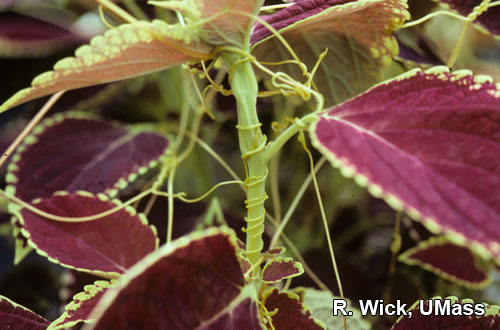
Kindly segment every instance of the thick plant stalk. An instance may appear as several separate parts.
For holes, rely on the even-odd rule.
[[[263,244],[262,235],[264,231],[265,208],[264,203],[267,198],[265,190],[265,181],[268,175],[267,160],[263,154],[266,144],[266,139],[260,128],[261,124],[257,115],[256,106],[258,90],[257,81],[251,63],[244,57],[234,54],[225,54],[223,58],[229,69],[230,84],[237,103],[238,125],[237,125],[240,149],[246,169],[245,185],[247,197],[246,201],[247,215],[245,219],[247,223],[246,234],[246,255],[253,267],[253,278],[258,278],[260,271],[260,261]]]

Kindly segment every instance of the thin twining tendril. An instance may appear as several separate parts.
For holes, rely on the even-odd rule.
[[[233,184],[244,184],[244,182],[239,180],[232,180],[218,183],[200,197],[191,199],[185,197],[188,193],[182,192],[170,194],[166,192],[156,190],[153,188],[148,189],[122,203],[118,201],[120,203],[112,208],[103,212],[83,217],[69,217],[52,214],[42,210],[31,204],[26,202],[15,196],[6,193],[4,190],[0,189],[0,196],[1,196],[17,205],[30,211],[46,219],[61,222],[74,222],[72,223],[82,222],[95,221],[115,213],[131,205],[138,200],[139,200],[150,194],[166,197],[172,196],[186,203],[193,203],[198,202],[209,196],[213,191],[222,186]]]
[[[466,16],[449,11],[445,10],[441,10],[430,13],[420,19],[408,22],[400,27],[403,28],[407,28],[415,26],[423,23],[432,18],[439,16],[449,16],[465,22],[473,22],[479,16],[490,8],[496,6],[500,5],[500,1],[491,2],[491,0],[486,0],[478,5]]]
[[[258,262],[250,267],[244,274],[244,278],[249,282],[253,280],[253,278],[249,275],[252,274],[255,268],[263,262],[264,258],[262,257],[261,257]],[[241,253],[240,258],[245,258],[243,254],[244,252],[245,251],[241,251],[242,255]],[[248,259],[247,262],[249,262],[250,263]]]
[[[313,96],[316,101],[316,106],[315,113],[323,110],[324,98],[321,94],[310,87],[312,81],[312,77],[310,73],[306,75],[308,79],[305,84],[298,82],[284,72],[274,72],[263,65],[252,55],[241,49],[229,46],[222,46],[217,49],[217,53],[224,51],[236,53],[248,59],[249,61],[263,72],[269,75],[273,84],[283,95],[299,95],[305,100],[309,100]],[[316,69],[319,65],[319,62],[323,59],[326,54],[324,51],[320,56],[315,66]],[[230,69],[233,70],[234,66]]]
[[[247,224],[246,229],[242,228],[243,231],[247,233],[253,233],[248,239],[251,241],[261,240],[263,234],[265,229],[263,224],[266,216],[266,213],[264,209],[262,209],[262,214],[252,217],[245,217],[244,219]],[[261,176],[250,176],[245,179],[244,185],[246,189],[261,184],[265,184],[266,179],[268,175],[268,171],[267,167],[265,173]],[[245,207],[248,209],[259,207],[268,199],[268,195],[264,193],[264,195],[249,199],[245,200]],[[255,249],[251,250],[243,251],[247,256],[253,254],[260,253],[262,247],[260,243]]]
[[[265,135],[260,136],[257,134],[255,134],[255,140],[250,148],[250,150],[245,152],[241,155],[242,160],[246,161],[249,158],[265,149],[267,144],[267,136]],[[245,126],[241,125],[236,125],[237,130],[254,130],[258,129],[261,125],[260,123],[258,124]]]
[[[287,236],[285,233],[281,232],[279,236],[285,243],[293,254],[294,254],[304,267],[305,271],[318,286],[320,288],[325,291],[331,291],[317,276],[310,268],[307,263],[303,258],[298,250],[293,243]],[[204,150],[220,164],[233,179],[242,182],[240,177],[236,173],[211,147],[198,137],[188,132],[184,133],[192,139]],[[274,219],[267,211],[266,214],[266,218],[273,226],[279,230],[277,222]],[[316,165],[315,172],[317,172],[325,162],[326,158],[324,156]],[[294,209],[300,198],[296,196],[290,207]],[[284,219],[292,214],[293,210],[289,209]],[[305,181],[312,181],[311,173]],[[244,184],[239,184],[243,191],[245,191]],[[257,263],[251,267],[252,272],[257,265]],[[305,189],[301,187],[299,191],[301,195],[300,190]],[[308,183],[304,185],[307,187]]]
[[[272,322],[272,317],[278,313],[280,309],[276,308],[272,311],[268,311],[265,305],[265,302],[263,302],[259,300],[257,300],[258,303],[260,307],[259,315],[264,318],[267,322],[267,326],[272,330],[275,330],[275,328]]]
[[[315,169],[314,160],[311,152],[307,146],[305,135],[303,130],[301,130],[298,135],[298,139],[306,153],[309,159],[310,165],[310,173],[311,173],[318,203],[327,241],[332,263],[341,299],[344,299],[343,289],[339,274],[335,256],[328,223],[325,212],[319,187],[316,176]],[[344,329],[347,329],[347,321],[344,315]]]
[[[98,3],[105,7],[117,16],[121,18],[123,20],[128,23],[134,23],[138,22],[138,20],[126,11],[115,4],[109,0],[97,0]]]
[[[202,68],[205,76],[212,87],[215,91],[220,93],[225,96],[227,96],[232,95],[232,91],[230,90],[225,89],[221,84],[217,84],[211,77],[205,64],[205,60],[202,60],[201,63]],[[214,62],[213,62],[209,65],[213,65]]]
[[[289,52],[293,59],[302,71],[303,75],[307,76],[308,72],[307,67],[299,58],[293,49],[283,36],[282,36],[278,30],[277,30],[270,24],[260,17],[253,14],[248,13],[241,11],[235,10],[231,10],[231,14],[232,13],[245,16],[250,18],[258,22],[270,31],[279,41],[285,48]]]
[[[99,15],[101,20],[104,25],[110,29],[116,29],[116,26],[115,26],[108,22],[105,16],[102,4],[99,4],[98,9]]]
[[[247,152],[242,153],[241,158],[242,158],[245,171],[245,175],[248,179],[249,173],[247,162],[247,160],[253,155],[260,152],[266,148],[267,142],[267,138],[265,135],[255,134],[255,139],[252,145]],[[239,130],[247,131],[252,130],[259,131],[263,123],[258,123],[251,125],[243,125],[237,124],[236,127]]]
[[[183,197],[187,195],[185,192],[177,193],[173,194],[174,197],[186,203],[195,203],[200,201],[206,198],[207,197],[214,191],[218,188],[222,186],[233,184],[244,184],[243,181],[237,180],[230,180],[232,181],[227,181],[221,182],[215,185],[209,190],[205,193],[199,197],[191,199]],[[160,196],[168,197],[169,194],[161,191],[155,191],[154,194]]]
[[[279,135],[280,134],[288,127],[295,122],[296,119],[292,117],[288,116],[286,116],[283,121],[284,122],[273,121],[271,124],[271,128],[275,134]]]

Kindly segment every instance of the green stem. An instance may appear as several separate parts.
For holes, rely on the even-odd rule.
[[[303,117],[299,120],[297,120],[278,136],[275,140],[268,144],[263,152],[263,158],[267,160],[271,159],[275,155],[280,151],[287,141],[291,139],[294,136],[302,129],[309,127],[310,124],[318,119],[317,113],[312,113]]]
[[[256,106],[258,90],[257,81],[251,63],[242,55],[231,53],[221,55],[231,72],[230,84],[237,103],[238,125],[237,124],[240,149],[246,168],[246,177],[245,184],[247,196],[246,202],[247,213],[246,220],[247,224],[246,233],[247,237],[246,244],[246,256],[253,266],[253,278],[257,279],[260,275],[260,262],[263,245],[262,235],[264,231],[265,208],[264,203],[267,198],[265,190],[265,181],[268,173],[267,160],[263,155],[266,144],[266,139],[260,128],[261,124],[257,114]]]

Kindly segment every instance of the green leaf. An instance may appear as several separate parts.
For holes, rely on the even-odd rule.
[[[36,77],[32,82],[32,87],[21,90],[0,106],[0,113],[22,103],[63,90],[68,90],[121,80],[157,71],[193,60],[208,59],[210,55],[210,46],[198,39],[192,29],[183,27],[179,25],[170,25],[158,19],[151,22],[140,21],[132,24],[125,24],[108,31],[102,36],[98,36],[92,39],[89,45],[85,45],[77,49],[74,57],[65,58],[56,63],[53,71],[46,72]]]

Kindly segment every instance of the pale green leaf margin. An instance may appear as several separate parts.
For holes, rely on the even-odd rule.
[[[54,75],[58,74],[67,75],[74,73],[78,74],[80,67],[76,65],[75,59],[82,59],[87,67],[92,67],[97,65],[103,61],[109,60],[126,51],[126,49],[140,42],[148,42],[158,37],[162,37],[175,40],[169,46],[174,49],[181,48],[181,52],[193,58],[202,59],[209,59],[211,56],[210,52],[212,47],[198,39],[197,30],[191,27],[178,24],[169,24],[162,20],[156,19],[151,22],[147,21],[140,21],[133,23],[123,24],[113,29],[108,30],[102,35],[95,36],[89,43],[81,46],[75,52],[74,57],[67,57],[60,60],[54,65],[53,70],[44,72],[33,79],[30,87],[20,90],[0,105],[0,113],[6,111],[12,107],[23,103],[46,95],[50,95],[52,93],[43,93],[39,96],[26,99],[27,96],[33,92],[39,87],[44,88],[42,85],[54,81]],[[111,82],[127,79],[168,68],[175,65],[168,65],[147,72],[139,73],[114,80],[102,81],[96,82],[90,85],[83,86],[71,89],[76,89]],[[94,50],[107,43],[104,54],[95,54]],[[183,42],[185,47],[179,45],[175,45],[175,41],[179,41]],[[188,46],[194,41],[195,46]]]
[[[272,287],[265,292],[262,296],[263,296],[262,301],[265,301],[274,291],[278,291],[278,294],[286,294],[290,300],[297,300],[301,304],[302,310],[302,315],[309,311],[311,312],[310,319],[319,326],[324,329],[329,330],[328,329],[324,321],[320,319],[315,317],[311,308],[301,301],[300,292],[301,294],[304,288],[298,288],[292,291],[280,291],[277,287]],[[331,299],[330,304],[332,307],[332,314],[333,312],[333,307]],[[270,309],[268,312],[273,313]]]
[[[67,328],[72,327],[81,322],[88,323],[95,322],[91,318],[68,321],[66,319],[72,316],[70,314],[79,309],[83,303],[93,298],[98,293],[111,287],[113,287],[114,281],[110,282],[101,280],[94,282],[94,284],[84,286],[84,291],[77,294],[73,296],[73,300],[69,304],[65,306],[65,312],[57,319],[52,322],[46,330],[55,330]]]
[[[280,263],[292,263],[294,268],[298,271],[297,272],[293,274],[286,275],[282,277],[279,279],[272,281],[268,281],[262,280],[262,282],[271,284],[272,283],[276,283],[281,281],[282,280],[299,276],[303,274],[304,270],[302,264],[299,262],[294,261],[293,258],[285,257],[281,257],[279,256],[273,259],[272,259],[266,263],[261,272],[261,278],[264,278],[265,274],[267,268],[273,264]]]
[[[42,249],[37,246],[31,239],[31,235],[25,228],[21,228],[20,232],[28,241],[28,245],[35,250],[40,255],[47,258],[49,261],[67,268],[91,274],[108,279],[114,279],[120,277],[121,274],[114,272],[104,272],[99,270],[79,268],[65,264],[51,257]],[[148,221],[145,215],[136,211],[132,206],[127,206],[123,209],[132,217],[137,216],[139,220],[144,226],[149,228],[152,231],[156,238],[155,246],[155,250],[157,250],[159,245],[159,240],[156,227],[153,225],[149,225]],[[90,197],[95,197],[103,202],[109,202],[117,206],[124,205],[121,201],[117,199],[110,200],[110,198],[103,194],[99,194],[95,195],[91,193],[83,191],[77,191],[76,194],[81,196]],[[21,214],[22,208],[11,204],[12,206],[9,211],[19,222],[20,224],[24,226],[24,220]],[[67,191],[58,191],[53,194],[53,196],[63,196],[70,195]],[[40,203],[41,199],[35,199],[31,203],[36,207],[37,203]]]
[[[7,169],[6,180],[7,186],[5,190],[8,195],[16,196],[16,189],[14,185],[18,180],[14,172],[18,170],[18,164],[21,159],[21,155],[25,149],[34,144],[38,141],[38,136],[42,134],[47,128],[57,125],[67,119],[87,119],[91,120],[104,121],[103,118],[95,114],[84,112],[73,111],[69,112],[57,114],[44,120],[34,128],[31,134],[26,137],[22,145],[17,148]],[[136,171],[130,173],[126,176],[121,178],[111,187],[102,192],[112,198],[116,197],[120,191],[126,188],[137,179],[139,175],[143,175],[165,161],[167,157],[169,144],[162,155],[156,159],[151,160],[147,166],[138,167]],[[11,222],[13,230],[12,232],[15,239],[15,251],[14,264],[17,265],[34,249],[30,246],[23,247],[21,241],[16,237],[19,233],[19,229],[15,226],[16,218],[12,217]],[[128,127],[129,133],[139,133],[149,131],[161,135],[169,141],[169,137],[162,134],[156,131],[151,130],[145,126],[140,127]],[[105,119],[105,122],[118,127],[123,127],[123,124]],[[17,210],[17,206],[11,203],[9,209]]]
[[[429,264],[416,259],[411,258],[411,255],[415,253],[433,246],[438,246],[446,244],[454,244],[450,242],[443,236],[436,237],[434,236],[427,240],[421,242],[416,246],[399,255],[398,260],[401,262],[411,266],[418,266],[443,278],[469,289],[480,289],[485,287],[491,283],[491,279],[488,273],[479,266],[478,257],[471,251],[477,268],[485,273],[486,277],[484,281],[476,283],[466,281],[446,272],[443,271]]]
[[[340,157],[328,149],[323,147],[314,133],[318,122],[320,118],[310,126],[309,131],[312,145],[326,157],[334,168],[338,169],[343,176],[347,178],[351,178],[360,186],[367,189],[370,194],[374,197],[382,199],[395,210],[406,213],[410,218],[421,223],[430,231],[434,234],[443,234],[450,241],[460,246],[467,246],[479,256],[487,261],[494,258],[492,254],[481,242],[468,240],[464,235],[453,230],[441,227],[437,220],[422,214],[417,210],[407,204],[396,196],[386,191],[380,186],[369,181],[367,177],[358,172],[357,168],[346,159]],[[372,89],[378,86],[404,80],[412,77],[422,72],[428,75],[433,75],[445,81],[457,80],[466,76],[473,76],[473,73],[469,70],[458,70],[451,73],[449,68],[445,66],[436,66],[424,71],[419,68],[416,68],[394,78],[382,82],[374,86],[369,90],[361,94],[369,93]],[[475,84],[480,85],[494,80],[491,77],[484,75],[475,75],[474,80]],[[491,93],[492,96],[500,100],[500,83],[496,83],[496,91]],[[500,244],[489,246],[492,250],[500,252]],[[327,114],[320,116],[325,118],[336,119],[336,118]],[[494,261],[500,265],[500,257],[496,257]],[[450,79],[446,74],[451,74]]]
[[[222,234],[228,237],[234,248],[235,254],[235,258],[237,258],[238,245],[236,236],[233,230],[227,227],[212,227],[202,231],[195,231],[190,234],[181,237],[167,244],[162,245],[160,248],[152,252],[133,266],[124,274],[117,279],[114,286],[107,291],[94,309],[90,316],[93,320],[97,320],[96,323],[87,325],[82,329],[87,330],[93,329],[95,325],[105,312],[107,308],[111,306],[119,294],[122,289],[126,289],[127,285],[134,279],[139,277],[150,267],[163,258],[167,257],[173,253],[178,249],[189,246],[191,242],[211,236]],[[232,308],[238,305],[239,302],[249,298],[256,302],[258,301],[258,295],[254,285],[247,285],[241,288],[241,293],[231,303],[227,305],[227,308]],[[220,315],[225,313],[225,309],[217,313]]]
[[[162,136],[168,141],[171,140],[165,135],[149,129],[144,126],[140,127],[128,127],[116,122],[108,120],[103,120],[103,118],[94,114],[83,112],[67,112],[65,113],[57,114],[46,119],[34,128],[31,134],[27,136],[22,145],[18,147],[7,169],[6,182],[8,184],[5,190],[7,194],[15,196],[16,192],[14,185],[18,180],[14,172],[18,170],[18,164],[21,159],[21,155],[27,147],[33,145],[38,141],[38,137],[48,128],[59,124],[68,119],[84,119],[100,121],[113,125],[119,128],[124,128],[128,130],[128,134],[136,134],[149,131]],[[160,164],[166,159],[170,144],[167,143],[167,147],[161,156],[152,160],[145,166],[138,167],[138,169],[121,178],[112,186],[101,192],[112,198],[116,197],[118,193],[126,188],[137,179],[139,175],[143,175]]]
[[[486,35],[488,35],[492,36],[495,40],[500,40],[500,35],[498,35],[494,34],[483,26],[476,20],[473,25],[477,30]],[[442,8],[455,13],[459,15],[463,15],[456,10],[452,8],[451,7],[449,3],[445,3],[438,0],[437,0]],[[495,8],[497,7],[493,7],[491,8]],[[491,2],[496,1],[494,0]]]

